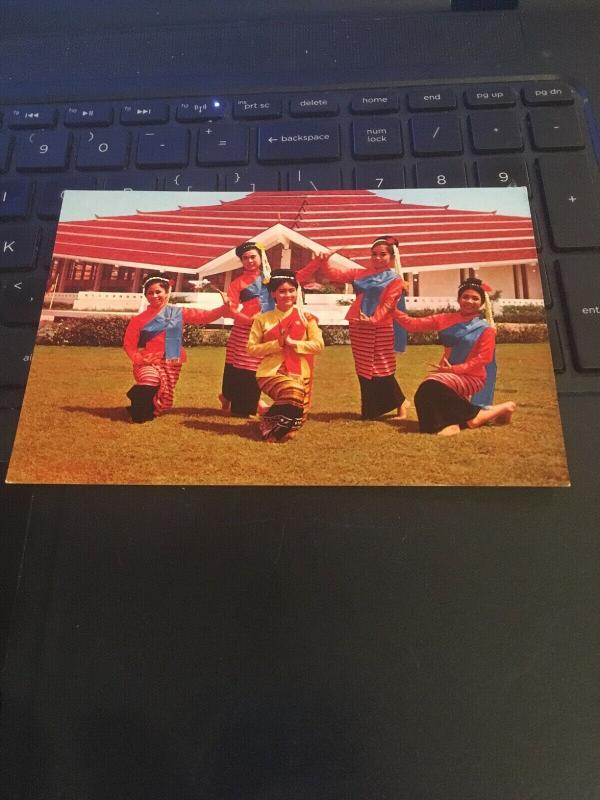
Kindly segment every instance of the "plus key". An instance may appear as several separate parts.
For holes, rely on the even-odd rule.
[[[537,162],[553,245],[558,250],[580,249],[600,247],[600,207],[598,182],[585,156],[581,155],[554,155],[550,157],[540,157]]]

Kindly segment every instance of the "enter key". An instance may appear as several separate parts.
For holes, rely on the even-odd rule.
[[[567,311],[569,336],[576,368],[581,371],[600,371],[600,254],[574,254],[561,257],[556,263],[564,303]]]

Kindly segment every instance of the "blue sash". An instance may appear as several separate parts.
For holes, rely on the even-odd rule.
[[[275,309],[275,303],[272,297],[262,280],[262,275],[259,275],[254,282],[245,287],[240,293],[240,299],[242,303],[257,297],[259,298],[262,313]]]
[[[362,278],[358,278],[353,281],[353,287],[356,295],[362,295],[360,307],[361,311],[368,316],[372,316],[379,304],[382,292],[393,280],[399,278],[394,270],[385,270]],[[406,351],[408,332],[394,320],[393,324],[394,334],[394,349],[397,353]],[[405,312],[406,306],[405,296],[403,291],[395,307]]]
[[[166,330],[165,351],[165,358],[168,360],[180,358],[183,332],[183,315],[181,307],[171,305],[167,305],[151,320],[143,327],[140,333],[138,344],[139,347],[144,347],[146,343],[162,332]]]
[[[476,342],[489,325],[484,319],[476,317],[467,322],[460,322],[440,332],[439,339],[444,346],[451,348],[448,360],[450,364],[459,364],[464,363]],[[483,407],[492,404],[494,392],[497,368],[494,354],[492,361],[486,365],[486,380],[482,389],[471,397],[472,404]]]

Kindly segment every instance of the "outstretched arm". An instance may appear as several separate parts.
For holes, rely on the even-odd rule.
[[[393,319],[399,323],[403,328],[410,332],[419,332],[438,331],[455,324],[463,319],[459,312],[435,314],[421,317],[413,317],[402,311],[398,310],[393,312]]]
[[[338,283],[350,283],[364,272],[363,268],[342,267],[330,264],[330,259],[334,252],[320,254],[314,258],[302,268],[296,272],[296,277],[301,286],[309,281],[318,274],[331,282]]]
[[[183,321],[190,324],[203,325],[208,324],[222,317],[229,317],[231,313],[228,304],[224,304],[216,308],[207,310],[203,309],[195,309],[183,308]]]

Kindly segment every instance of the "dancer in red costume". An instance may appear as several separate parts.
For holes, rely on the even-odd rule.
[[[406,334],[399,328],[394,329],[391,312],[398,307],[403,309],[406,286],[400,274],[400,259],[397,240],[390,236],[381,236],[372,243],[370,264],[367,268],[338,266],[330,263],[331,253],[319,255],[296,273],[299,283],[304,286],[315,274],[335,283],[352,283],[357,296],[346,315],[349,325],[350,340],[361,391],[361,415],[364,420],[375,419],[388,412],[395,410],[399,418],[405,418],[409,405],[395,377],[396,363],[396,352],[402,352],[406,345]],[[382,324],[374,326],[363,320],[360,313]]]
[[[238,246],[235,251],[243,266],[243,273],[230,284],[227,295],[231,309],[230,315],[234,321],[227,345],[221,393],[219,397],[223,410],[237,417],[247,417],[256,414],[260,391],[256,379],[256,368],[261,360],[249,354],[247,347],[251,326],[256,315],[274,308],[274,303],[267,288],[271,270],[263,247],[258,242],[248,241]]]
[[[168,279],[158,276],[147,278],[143,286],[143,292],[150,306],[145,311],[130,320],[125,333],[123,344],[125,351],[133,363],[134,385],[127,394],[131,401],[130,414],[134,422],[146,422],[172,408],[174,392],[186,355],[182,346],[183,328],[184,323],[203,325],[214,321],[220,317],[229,315],[229,305],[223,305],[213,310],[192,309],[169,305],[170,283]]]
[[[444,313],[423,317],[412,317],[400,311],[394,312],[394,319],[409,332],[440,331],[440,341],[445,347],[443,356],[432,372],[420,385],[415,395],[415,403],[421,432],[452,436],[465,428],[476,428],[489,423],[505,424],[510,422],[516,405],[513,401],[493,405],[493,397],[496,373],[495,352],[496,333],[488,295],[490,288],[474,277],[465,280],[458,287],[459,312]]]

